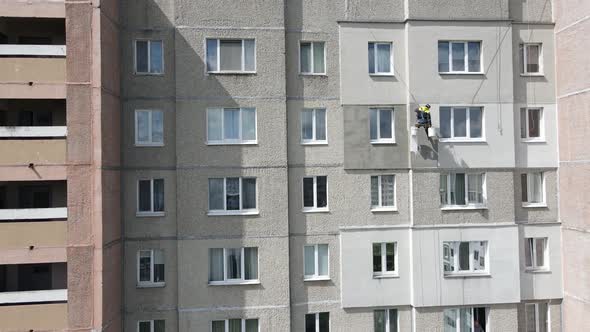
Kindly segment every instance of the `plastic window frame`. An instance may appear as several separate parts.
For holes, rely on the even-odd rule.
[[[258,115],[257,108],[253,107],[210,107],[206,109],[206,120],[205,118],[206,126],[206,136],[205,140],[207,145],[254,145],[258,144]],[[225,119],[225,110],[238,109],[239,111],[238,125],[239,127],[239,139],[225,139],[225,125],[224,127]],[[221,133],[222,137],[221,140],[209,140],[209,113],[211,111],[217,111],[221,109]],[[254,113],[255,139],[253,140],[247,140],[243,139],[243,114],[245,109],[253,109]]]
[[[160,110],[152,109],[136,109],[134,115],[135,125],[134,123],[135,131],[135,141],[134,145],[137,147],[160,147],[164,146],[164,112]],[[153,139],[153,123],[152,121],[154,112],[162,113],[162,122],[163,126],[162,135],[162,142],[155,142]],[[138,119],[139,113],[148,113],[148,133],[149,141],[145,142],[139,140],[139,125]]]
[[[300,143],[303,145],[324,145],[328,144],[328,134],[327,127],[328,119],[327,112],[326,108],[305,108],[301,110],[300,119],[300,128],[301,126],[300,135]],[[312,139],[303,139],[303,116],[305,112],[310,112],[311,110],[312,116]],[[316,119],[318,110],[320,111],[324,111],[324,126],[325,140],[317,140],[317,124]]]
[[[483,65],[483,40],[439,40],[437,43],[437,47],[439,42],[444,42],[449,44],[448,52],[449,70],[444,72],[439,71],[439,74],[463,74],[470,75],[484,74]],[[475,72],[470,72],[469,69],[468,43],[480,43],[480,70]],[[457,71],[453,70],[452,59],[453,61],[452,52],[452,44],[464,44],[464,71]]]
[[[328,244],[322,243],[318,244],[307,244],[303,246],[303,261],[304,281],[325,280],[330,280],[330,249]],[[328,259],[327,263],[327,267],[328,275],[319,275],[319,246],[325,245],[327,249]],[[306,257],[305,252],[306,247],[314,247],[314,275],[306,275],[305,272]]]
[[[369,76],[394,76],[395,71],[394,64],[394,49],[393,42],[389,41],[390,42],[384,41],[370,41],[367,45],[373,44],[374,55],[373,56],[373,61],[375,70],[374,74],[369,71]],[[388,45],[390,50],[390,72],[380,72],[377,67],[378,65],[378,54],[377,50],[379,45]]]
[[[137,189],[136,204],[136,216],[161,216],[165,215],[165,207],[163,211],[154,211],[154,180],[162,180],[164,186],[165,186],[165,182],[164,178],[141,178],[137,180],[137,184],[136,189]],[[150,211],[140,211],[140,183],[143,181],[150,181]],[[164,201],[165,199],[165,191],[164,189]],[[164,208],[166,205],[164,203]]]
[[[530,244],[530,252],[526,252],[526,245],[525,248],[525,255],[529,256],[531,262],[531,266],[526,266],[526,258],[525,261],[525,271],[550,271],[550,266],[548,250],[549,250],[549,241],[548,237],[526,237],[524,241],[531,242],[532,240],[532,244]],[[536,256],[537,258],[537,252],[536,241],[539,240],[544,240],[543,251],[543,259],[545,264],[541,266],[537,265]]]
[[[161,287],[165,286],[166,281],[160,282],[155,282],[154,279],[155,251],[161,251],[164,258],[163,254],[164,256],[163,250],[159,249],[141,249],[137,251],[137,266],[136,264],[137,272],[137,285],[140,287]],[[142,252],[150,252],[150,281],[140,281],[140,260],[142,256]],[[164,264],[165,267],[165,261]]]
[[[133,40],[134,58],[134,74],[144,76],[142,75],[163,76],[165,73],[165,56],[164,52],[165,48],[164,44],[164,40],[160,39],[137,38]],[[162,73],[155,73],[151,72],[152,67],[151,58],[151,43],[155,41],[161,43],[162,53]],[[143,41],[147,42],[147,56],[148,72],[141,72],[137,70],[137,42],[141,42],[139,41]]]
[[[371,246],[371,257],[373,257],[373,247],[375,244],[379,244],[381,248],[381,253],[380,251],[381,259],[381,271],[372,271],[373,275],[373,278],[377,278],[394,277],[399,276],[398,265],[398,246],[397,241],[393,241],[389,242],[373,242]],[[393,244],[394,248],[394,270],[387,270],[387,252],[386,250],[387,244]]]
[[[520,123],[522,120],[522,112],[526,113],[525,114],[525,137],[522,137],[522,122],[520,125],[520,138],[522,142],[527,143],[544,142],[546,141],[545,136],[545,113],[543,107],[524,107],[520,108],[519,121]],[[539,137],[529,137],[529,110],[538,110],[539,114]]]
[[[448,108],[450,111],[450,137],[440,137],[440,142],[486,142],[485,119],[485,114],[483,106],[473,106],[443,106],[439,107],[439,113],[442,108]],[[454,114],[457,109],[465,109],[466,115],[466,136],[462,137],[459,136],[455,137]],[[472,108],[476,108],[480,110],[481,116],[481,137],[471,137],[470,126],[470,111]],[[442,128],[442,121],[440,125]]]
[[[369,139],[371,144],[396,144],[395,135],[395,112],[394,108],[388,108],[369,108]],[[381,117],[380,115],[382,110],[386,110],[391,112],[391,138],[381,138],[381,130],[380,125],[381,121]],[[377,113],[377,139],[371,139],[370,135],[371,129],[370,113],[374,111],[378,112]]]
[[[213,71],[208,69],[205,64],[205,69],[208,74],[255,74],[257,71],[257,43],[256,38],[205,38],[205,58],[207,55],[207,40],[215,40],[217,49],[216,50],[217,54],[216,59],[217,70]],[[221,51],[221,46],[220,48],[221,41],[241,41],[241,70],[222,70],[220,65]],[[245,70],[245,48],[244,41],[247,40],[253,40],[254,44],[254,70]]]
[[[302,212],[329,212],[329,188],[328,177],[324,175],[317,175],[315,176],[304,176],[301,181],[302,195]],[[326,177],[326,207],[317,207],[317,177]],[[304,179],[308,178],[313,178],[313,203],[314,203],[313,207],[308,207],[304,206],[305,199],[304,180]]]
[[[395,174],[381,174],[379,175],[371,175],[371,178],[377,177],[378,181],[378,202],[379,202],[377,206],[372,205],[372,196],[371,199],[371,211],[393,211],[397,210],[397,181]],[[382,202],[383,191],[382,178],[384,176],[393,176],[393,192],[394,204],[390,205],[384,206]],[[369,189],[372,195],[372,188]],[[372,180],[371,185],[372,187]]]
[[[210,203],[210,199],[211,195],[210,188],[208,186],[208,215],[229,215],[252,214],[258,214],[259,212],[258,208],[259,204],[258,199],[258,178],[250,176],[243,177],[234,177],[212,178],[207,179],[223,179],[223,210],[213,210],[209,209]],[[238,196],[239,194],[239,210],[227,210],[227,178],[239,178]],[[243,179],[255,179],[255,200],[256,208],[252,209],[243,209],[243,199],[242,192],[243,184]],[[208,181],[207,185],[209,186],[209,181]]]
[[[520,74],[524,76],[544,76],[543,55],[543,47],[541,42],[535,43],[528,42],[526,43],[522,43],[518,46],[522,47],[523,52],[522,53],[521,63],[523,64],[523,70]],[[537,46],[539,51],[538,52],[538,57],[537,59],[539,68],[539,72],[530,72],[527,70],[528,60],[527,62],[528,48],[528,47],[532,46]]]
[[[449,252],[449,256],[453,259],[452,263],[453,271],[443,271],[444,276],[465,276],[490,275],[490,261],[489,257],[490,249],[490,245],[488,240],[478,241],[469,240],[471,241],[443,241],[443,253],[444,251],[444,246],[446,243],[451,251],[451,249],[456,253],[453,257]],[[483,270],[475,270],[473,263],[474,258],[472,244],[475,243],[479,243],[481,242],[485,243],[485,253],[484,257],[485,261],[485,265]],[[454,270],[459,268],[460,254],[459,248],[461,243],[469,243],[469,270]],[[444,260],[442,265],[444,267]]]
[[[228,248],[210,248],[213,249],[223,249],[223,280],[209,280],[207,284],[212,285],[252,284],[256,284],[260,282],[260,272],[259,251],[260,251],[258,247],[250,247]],[[245,279],[245,248],[257,248],[257,254],[256,258],[257,264],[257,279]],[[227,267],[228,259],[228,251],[231,249],[240,249],[240,278],[228,278],[228,271]],[[209,253],[210,256],[210,250]]]
[[[299,74],[306,76],[327,76],[326,66],[327,68],[326,41],[321,41],[301,40],[299,43]],[[324,68],[323,72],[315,72],[315,68],[314,55],[315,44],[322,44],[324,51]],[[310,66],[311,72],[304,72],[302,69],[301,44],[310,43],[311,53]]]
[[[487,204],[487,177],[485,172],[452,172],[450,173],[442,173],[446,176],[447,186],[447,190],[446,195],[448,204],[441,204],[442,209],[455,209],[474,208],[486,208]],[[464,188],[465,198],[465,205],[450,204],[451,200],[451,185],[455,186],[451,182],[451,174],[464,174],[465,180]],[[482,203],[471,203],[469,200],[469,175],[481,175],[482,183],[481,192],[482,190]]]

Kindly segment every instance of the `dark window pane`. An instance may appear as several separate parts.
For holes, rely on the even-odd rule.
[[[538,109],[529,109],[528,112],[528,116],[529,120],[528,125],[529,133],[529,137],[540,137],[540,110]]]
[[[307,42],[305,43],[301,43],[300,46],[300,69],[302,73],[310,73],[311,71],[311,51],[312,53],[311,43]]]
[[[371,176],[371,206],[379,206],[379,200],[380,192],[379,185],[378,180],[379,182],[378,176]]]
[[[139,269],[139,280],[142,281],[147,281],[147,282],[151,281],[151,257],[149,252],[141,252],[140,254]]]
[[[441,137],[446,138],[450,138],[451,136],[451,109],[447,107],[441,107],[440,110],[440,125]]]
[[[164,180],[162,179],[154,179],[153,181],[154,191],[153,196],[154,194],[154,211],[164,211]]]
[[[154,332],[165,332],[165,320],[154,320]]]
[[[143,322],[139,322],[139,332],[151,332],[151,322],[149,321],[141,321]]]
[[[389,332],[397,332],[397,314],[398,314],[396,309],[390,309],[388,310],[389,314],[389,328],[390,326]]]
[[[326,111],[323,109],[319,109],[315,111],[316,123],[316,140],[325,140],[326,138]]]
[[[375,73],[375,54],[374,43],[369,43],[368,46],[368,59],[369,69],[369,73]]]
[[[521,174],[521,198],[522,202],[528,202],[528,183],[527,174]]]
[[[394,271],[395,269],[395,260],[394,243],[387,243],[386,246],[386,271]]]
[[[374,140],[378,139],[378,110],[371,109],[370,112],[370,140]]]
[[[207,42],[207,53],[206,57],[207,65],[207,70],[210,71],[216,71],[218,70],[217,65],[217,60],[218,56],[217,51],[217,40],[215,39],[208,39]]]
[[[154,282],[164,282],[165,280],[165,265],[163,264],[154,264]]]
[[[327,205],[327,177],[325,176],[318,176],[316,185],[317,191],[317,207],[326,207]]]
[[[241,329],[241,319],[229,319],[228,322],[228,328],[229,328],[228,332],[242,332]]]
[[[452,186],[454,191],[452,192],[451,197],[452,204],[460,205],[464,205],[465,203],[465,174],[463,173],[458,173],[453,175],[454,181],[451,182],[451,186]]]
[[[303,140],[309,140],[313,139],[313,110],[303,110],[301,115],[302,137]]]
[[[163,73],[163,52],[162,41],[150,41],[150,73]]]
[[[143,73],[147,73],[148,71],[148,42],[146,41],[136,41],[136,72]]]
[[[224,71],[242,71],[242,40],[220,40],[220,69]]]
[[[316,332],[315,329],[315,314],[306,314],[305,317],[305,332]]]
[[[379,120],[380,124],[380,137],[378,138],[383,138],[388,139],[392,138],[392,118],[393,112],[390,110],[380,110]]]
[[[258,279],[258,261],[257,248],[253,247],[251,248],[244,248],[244,258],[245,280],[253,280]]]
[[[382,267],[381,248],[381,243],[373,243],[373,272],[382,272]]]
[[[439,72],[448,72],[449,70],[449,43],[447,42],[439,42],[438,45],[438,68]]]
[[[151,189],[150,180],[140,180],[139,183],[139,211],[145,212],[146,211],[151,211]]]
[[[304,207],[312,207],[314,206],[313,183],[313,178],[304,178],[303,181],[303,193]]]
[[[329,332],[329,313],[327,312],[323,312],[325,313],[319,313],[319,332]]]
[[[540,68],[539,63],[539,54],[540,54],[538,45],[528,45],[527,48],[527,72],[530,73],[538,73]]]
[[[527,127],[526,114],[527,110],[523,108],[523,109],[520,110],[520,122],[521,134],[521,138],[526,138],[527,132]]]
[[[469,242],[461,242],[459,246],[459,269],[460,271],[469,270]]]
[[[386,332],[386,310],[375,310],[374,313],[374,332]]]
[[[226,210],[240,210],[239,197],[239,178],[226,178]]]
[[[246,331],[244,332],[258,332],[259,330],[258,323],[258,319],[246,319],[246,324],[245,322],[246,327]]]
[[[464,108],[456,108],[453,110],[454,120],[453,118],[454,137],[465,137],[467,136],[466,127],[466,109]]]
[[[475,107],[473,107],[469,109],[470,125],[470,137],[473,138],[478,138],[482,137],[482,112],[481,108]]]
[[[221,320],[222,321],[213,321],[212,324],[212,332],[226,332],[225,329],[225,321]]]
[[[226,259],[227,263],[227,279],[239,279],[241,276],[241,248],[234,248],[232,249],[226,249],[227,255]]]
[[[242,209],[256,209],[256,178],[242,178]]]
[[[224,189],[224,180],[221,178],[216,178],[212,179],[209,179],[209,210],[224,210],[224,199],[223,195]]]
[[[480,43],[478,42],[469,42],[468,45],[468,71],[471,72],[480,72],[481,70],[481,66],[480,62],[481,56]]]

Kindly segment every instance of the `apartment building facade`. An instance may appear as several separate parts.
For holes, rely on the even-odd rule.
[[[27,5],[0,1],[0,27],[5,29],[0,61],[8,70],[0,76],[3,122],[0,132],[7,152],[2,174],[2,250],[0,330],[117,330],[147,332],[178,331],[384,331],[558,331],[577,327],[563,323],[562,233],[559,194],[568,187],[558,175],[558,148],[554,6],[548,1],[349,0],[245,1],[162,0],[90,2],[33,2]],[[432,104],[433,135],[414,127],[415,107]],[[27,34],[24,26],[38,29]]]

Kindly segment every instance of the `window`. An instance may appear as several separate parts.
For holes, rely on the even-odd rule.
[[[165,332],[165,320],[147,320],[145,321],[138,321],[138,332]]]
[[[444,332],[483,332],[487,331],[487,309],[484,307],[477,307],[475,308],[462,308],[448,309],[444,310]]]
[[[386,209],[390,210],[395,208],[396,203],[395,198],[395,175],[380,175],[378,176],[371,176],[371,209],[373,210]]]
[[[547,303],[525,303],[525,310],[526,332],[545,332],[549,331],[549,319],[548,321],[549,313],[549,308]]]
[[[235,73],[253,73],[256,69],[255,39],[207,39],[207,52],[206,50],[207,71],[211,73],[220,73],[224,72]]]
[[[53,196],[52,194],[51,187],[46,185],[28,185],[19,187],[18,194],[18,209],[29,208],[48,208],[52,207]],[[3,193],[6,194],[6,190],[3,186]]]
[[[325,74],[325,42],[300,42],[300,73],[305,74]]]
[[[164,71],[163,44],[162,40],[135,40],[135,74],[163,74]]]
[[[259,324],[258,319],[237,319],[233,319],[219,320],[212,321],[212,325],[211,332],[259,332]]]
[[[543,120],[542,108],[522,108],[520,111],[520,116],[521,138],[526,141],[541,141],[543,136],[542,126]]]
[[[207,110],[207,144],[257,144],[256,108],[211,108]]]
[[[487,259],[487,241],[457,241],[453,242],[443,242],[443,260],[444,272],[445,274],[478,273],[485,273],[488,271],[486,263]]]
[[[258,283],[258,248],[254,247],[248,247],[246,248],[215,248],[209,249],[209,283],[215,285],[215,284],[248,283]]]
[[[519,49],[521,62],[520,67],[520,74],[542,74],[542,69],[541,44],[520,44]]]
[[[248,177],[230,177],[226,178],[209,178],[209,215],[219,214],[221,215],[228,214],[254,214],[258,213],[257,208],[256,183],[256,178]]]
[[[135,110],[135,146],[164,146],[163,133],[163,112],[155,110]]]
[[[303,177],[303,211],[328,211],[327,190],[327,176],[315,176],[311,177]]]
[[[162,215],[164,211],[164,179],[147,179],[138,181],[138,204],[137,215]]]
[[[484,207],[486,198],[485,195],[485,174],[481,173],[474,173],[470,174],[464,173],[450,173],[448,174],[441,174],[440,179],[440,194],[442,206],[451,208],[456,207]]]
[[[477,41],[469,41],[465,42],[461,41],[452,42],[450,41],[438,41],[439,73],[482,73],[481,62],[481,42]]]
[[[304,246],[304,280],[325,280],[329,279],[329,257],[328,244],[317,244],[313,245],[308,245]]]
[[[301,140],[302,144],[327,144],[326,131],[326,109],[304,109],[301,113]]]
[[[330,328],[329,316],[329,312],[323,312],[319,313],[311,313],[305,315],[305,332],[329,332]]]
[[[392,43],[386,43],[370,42],[368,45],[368,51],[369,73],[372,75],[393,75],[393,62]]]
[[[394,128],[394,114],[393,109],[370,109],[370,139],[371,143],[395,143]]]
[[[547,238],[525,238],[525,266],[527,270],[548,270],[547,244],[548,240]]]
[[[373,255],[373,273],[374,277],[378,277],[390,275],[397,275],[396,265],[397,261],[397,242],[389,242],[387,243],[372,243]]]
[[[481,140],[483,136],[483,112],[481,107],[440,107],[440,126],[441,138],[446,138],[449,140]]]
[[[544,179],[543,172],[534,172],[530,173],[525,173],[521,174],[521,193],[522,203],[524,207],[545,206],[544,199]]]
[[[140,250],[138,253],[138,286],[163,286],[165,282],[165,268],[163,250]]]
[[[398,314],[397,309],[385,309],[381,310],[374,310],[374,332],[398,332]]]

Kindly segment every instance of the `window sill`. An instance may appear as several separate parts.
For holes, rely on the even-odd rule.
[[[440,137],[439,142],[444,143],[477,143],[479,144],[486,143],[488,142],[484,139],[463,139],[445,138],[441,138]]]
[[[524,143],[546,143],[546,140],[543,138],[530,138],[528,139],[521,139],[521,142]]]
[[[210,75],[256,75],[257,72],[255,71],[208,71],[207,74]]]
[[[327,208],[306,208],[302,209],[302,212],[305,213],[325,213],[329,212],[329,208],[325,207]]]
[[[136,143],[135,142],[134,147],[142,148],[147,147],[147,148],[152,147],[163,147],[164,145],[164,143],[158,143],[146,144]]]
[[[300,144],[303,145],[309,145],[313,146],[317,145],[321,146],[324,145],[324,146],[328,145],[328,142],[326,141],[300,141]]]
[[[399,274],[395,273],[387,273],[383,274],[373,274],[373,279],[384,279],[395,278],[399,278]]]
[[[525,268],[525,273],[537,274],[550,273],[552,271],[547,268],[532,268],[528,267],[530,268]]]
[[[487,206],[483,206],[480,205],[476,206],[447,206],[441,207],[441,210],[444,211],[465,210],[486,210],[488,209]]]
[[[165,282],[159,282],[157,283],[137,283],[136,287],[139,288],[161,288],[165,287]]]
[[[373,145],[394,145],[397,143],[393,140],[373,140],[369,142]]]
[[[523,77],[543,77],[545,76],[544,73],[520,73],[520,76]]]
[[[332,279],[328,276],[321,276],[319,277],[304,277],[303,281],[306,282],[323,281],[328,281]]]
[[[256,141],[248,141],[246,142],[206,142],[206,145],[209,146],[214,146],[233,145],[256,145],[259,143]]]
[[[229,286],[250,285],[257,285],[261,284],[259,279],[255,280],[248,280],[228,281],[209,281],[208,284],[210,286]]]
[[[484,272],[478,273],[474,272],[471,272],[467,273],[445,273],[444,276],[446,278],[463,278],[468,277],[466,278],[477,277],[491,277],[491,274],[488,272]]]
[[[329,76],[325,73],[299,73],[300,76],[305,77],[326,77]]]
[[[377,207],[371,208],[371,212],[377,213],[382,212],[396,212],[398,211],[396,206],[391,206],[393,207]]]
[[[484,72],[439,72],[439,75],[473,75],[477,76],[480,75],[484,75]]]
[[[546,208],[548,207],[546,203],[522,203],[522,207],[525,208]]]
[[[395,76],[394,73],[369,73],[369,76],[374,77],[393,77]]]
[[[136,212],[136,217],[163,217],[165,216],[165,212]]]
[[[208,211],[207,215],[210,216],[242,216],[259,215],[259,211],[257,210],[243,210],[239,211]]]

